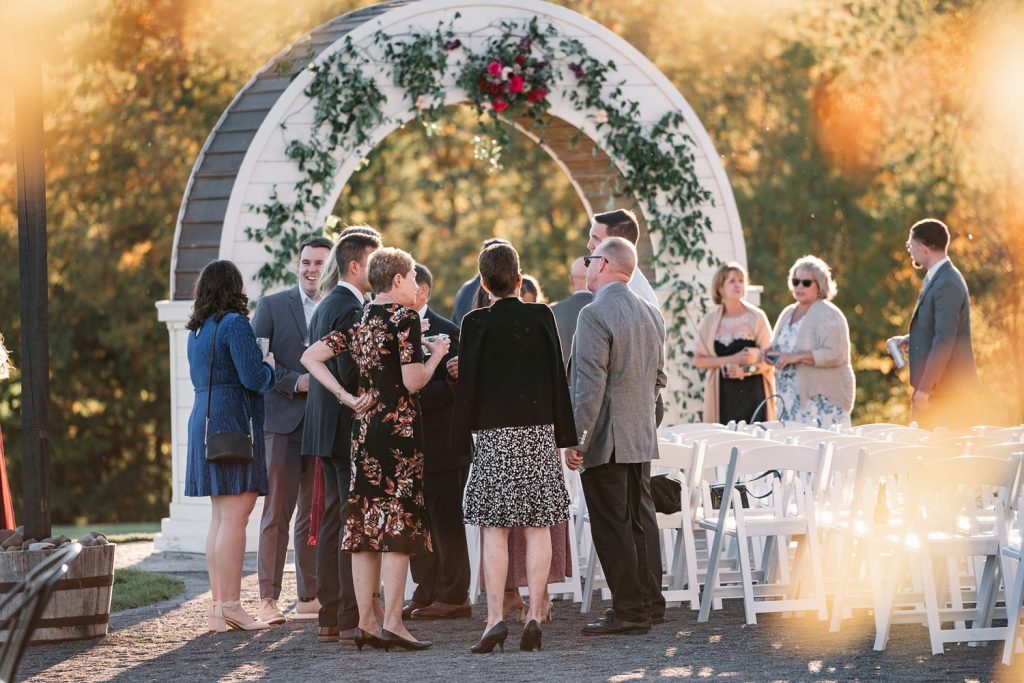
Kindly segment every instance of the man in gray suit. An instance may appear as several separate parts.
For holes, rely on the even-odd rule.
[[[909,351],[910,381],[913,388],[911,416],[923,428],[968,426],[971,422],[971,412],[965,409],[973,403],[973,395],[980,385],[972,347],[969,295],[965,280],[949,259],[947,251],[950,239],[948,227],[938,219],[924,219],[912,225],[907,245],[914,267],[927,270],[910,325],[909,335],[894,337],[904,351]]]
[[[581,479],[591,522],[593,541],[612,594],[612,607],[601,620],[583,627],[586,635],[648,632],[651,623],[664,620],[664,600],[661,593],[660,573],[650,569],[645,528],[657,528],[656,520],[644,519],[654,513],[649,491],[643,484],[645,465],[657,457],[655,404],[658,393],[666,384],[664,365],[665,326],[660,312],[628,288],[638,258],[632,244],[621,237],[605,238],[587,261],[587,288],[595,294],[594,301],[580,311],[572,354],[570,380],[579,446],[566,452],[566,461],[572,469],[584,468]]]
[[[593,295],[586,287],[586,276],[587,270],[582,257],[576,259],[572,264],[570,270],[570,281],[571,293],[570,297],[552,305],[552,311],[554,315],[561,345],[564,362],[568,366],[570,358],[571,344],[576,329],[578,316],[581,309],[593,300]]]

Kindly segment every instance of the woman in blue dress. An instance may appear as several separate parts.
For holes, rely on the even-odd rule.
[[[248,303],[240,271],[231,261],[213,261],[201,272],[194,294],[194,308],[186,327],[190,331],[187,348],[191,379],[195,392],[195,401],[189,422],[185,496],[211,496],[212,516],[206,547],[206,554],[213,601],[209,613],[209,630],[224,631],[228,628],[250,630],[266,628],[267,624],[255,620],[241,608],[240,587],[246,537],[245,528],[258,496],[266,494],[268,486],[263,434],[264,404],[262,394],[271,391],[274,385],[274,358],[269,354],[264,358],[247,317]],[[206,462],[205,438],[208,403],[210,420],[209,434],[229,431],[251,434],[253,460],[246,464],[215,464]]]

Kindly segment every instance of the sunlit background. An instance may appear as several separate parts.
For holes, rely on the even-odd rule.
[[[910,223],[929,214],[944,218],[954,231],[951,254],[971,286],[975,343],[993,423],[1024,420],[1024,115],[1024,6],[1021,2],[906,0],[761,0],[723,3],[711,0],[579,0],[561,2],[618,32],[656,63],[681,90],[715,141],[737,196],[753,281],[766,287],[762,304],[772,319],[789,300],[784,278],[793,259],[810,252],[831,263],[841,290],[836,301],[850,320],[859,386],[854,422],[907,420],[907,385],[884,353],[884,339],[907,328],[922,276],[910,268],[903,246]],[[153,301],[167,297],[174,222],[191,166],[216,119],[240,87],[272,56],[316,25],[368,1],[66,0],[32,4],[43,16],[50,274],[52,501],[54,519],[153,520],[165,513],[170,490],[167,330],[157,321]],[[543,153],[523,141],[495,174],[472,160],[471,121],[464,110],[451,109],[431,136],[415,123],[387,138],[341,196],[337,209],[343,220],[377,222],[392,242],[408,247],[436,271],[438,309],[447,313],[457,284],[472,274],[474,247],[485,234],[504,234],[524,247],[524,262],[555,300],[566,293],[565,272],[585,216],[567,181]],[[12,2],[0,5],[0,325],[20,362],[12,81],[24,59],[13,47]],[[0,409],[12,481],[20,488],[19,386],[16,381],[0,384]]]

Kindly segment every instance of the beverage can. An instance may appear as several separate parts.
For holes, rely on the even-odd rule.
[[[262,352],[263,357],[266,357],[270,352],[270,339],[266,337],[257,337],[256,340],[258,345]]]
[[[906,358],[900,346],[900,341],[894,338],[889,340],[886,345],[888,351],[892,358],[897,369],[904,367],[906,364]]]

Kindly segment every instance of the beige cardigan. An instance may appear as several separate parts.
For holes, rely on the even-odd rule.
[[[718,305],[707,313],[700,323],[695,343],[695,354],[706,356],[716,356],[714,344],[716,334],[724,312],[724,306]],[[720,373],[717,368],[705,369],[705,385],[703,405],[703,422],[720,422],[719,405],[719,393]],[[755,319],[755,342],[759,349],[769,347],[771,337],[768,318],[762,310],[746,301],[741,301]],[[768,370],[762,376],[766,398],[774,393],[774,370]],[[775,401],[768,401],[765,406],[764,420],[776,420]]]
[[[842,312],[828,300],[817,300],[809,309],[802,320],[793,351],[799,353],[810,351],[813,357],[814,365],[797,364],[797,380],[799,396],[804,399],[817,395],[821,395],[848,413],[852,411],[855,397],[855,379],[850,358],[850,344],[848,323]],[[783,327],[788,324],[796,307],[795,302],[784,309],[777,320],[772,337],[774,343]],[[790,410],[795,410],[795,406],[786,406]]]

